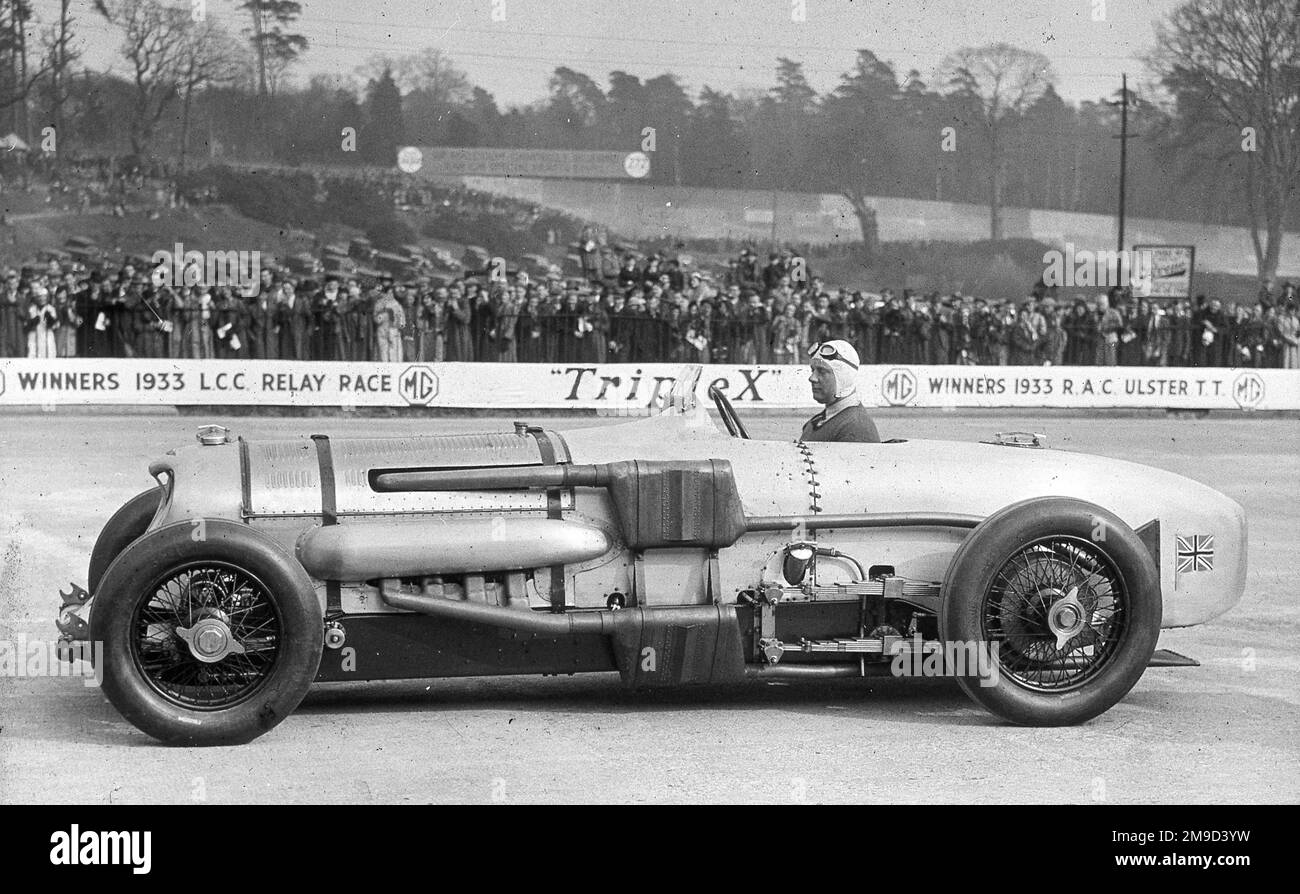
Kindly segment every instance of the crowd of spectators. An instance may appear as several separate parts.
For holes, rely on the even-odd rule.
[[[262,269],[260,287],[159,286],[130,263],[108,272],[63,266],[8,268],[0,285],[0,357],[126,357],[380,361],[627,362],[786,364],[807,362],[809,347],[835,337],[854,343],[864,364],[1070,365],[1300,367],[1300,323],[1293,284],[1250,305],[1225,305],[1217,299],[1163,302],[1134,299],[1122,290],[1061,298],[1038,290],[1018,300],[992,300],[960,294],[866,293],[828,286],[793,252],[770,253],[765,263],[748,248],[716,280],[669,257],[624,255],[616,269],[589,268],[587,278],[530,278],[526,272],[459,276],[449,282],[380,280],[373,283],[345,275],[306,279]]]
[[[79,214],[102,213],[125,216],[131,208],[178,207],[209,202],[215,196],[202,190],[187,191],[181,188],[176,166],[165,161],[141,162],[135,159],[115,156],[83,156],[62,158],[56,166],[52,154],[23,154],[21,159],[0,159],[0,195],[28,194],[38,196],[45,210]]]

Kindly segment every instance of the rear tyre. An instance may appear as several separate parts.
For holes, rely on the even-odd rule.
[[[995,513],[975,528],[954,556],[944,583],[939,632],[946,648],[977,649],[988,671],[982,678],[969,665],[959,684],[978,704],[1014,724],[1055,727],[1083,722],[1109,709],[1129,692],[1146,668],[1158,639],[1162,608],[1159,575],[1154,560],[1137,535],[1114,514],[1083,500],[1051,497],[1026,500]]]
[[[131,543],[144,534],[155,514],[163,497],[163,487],[157,486],[141,493],[132,498],[114,513],[99,534],[91,553],[87,577],[87,591],[92,594],[96,593],[104,573],[115,558]]]
[[[110,701],[127,720],[151,736],[169,744],[198,746],[242,744],[273,728],[299,705],[317,674],[323,646],[323,613],[312,582],[300,564],[270,539],[239,523],[208,518],[200,527],[186,520],[151,531],[128,546],[105,572],[91,617],[91,640],[103,643],[103,690]]]

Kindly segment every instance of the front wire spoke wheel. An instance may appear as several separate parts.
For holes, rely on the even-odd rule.
[[[130,644],[136,667],[151,687],[170,702],[191,710],[221,710],[240,704],[258,691],[274,670],[280,651],[283,620],[266,586],[253,574],[225,562],[205,561],[182,565],[166,572],[144,591],[132,620]]]

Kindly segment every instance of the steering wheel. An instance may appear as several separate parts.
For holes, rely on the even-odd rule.
[[[750,437],[743,423],[736,413],[728,397],[715,385],[710,385],[707,393],[713,400],[725,426],[731,436],[746,439]]]

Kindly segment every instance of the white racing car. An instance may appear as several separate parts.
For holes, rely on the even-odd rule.
[[[158,484],[129,502],[106,525],[91,556],[88,587],[66,594],[59,622],[70,658],[86,640],[102,643],[104,692],[128,720],[164,742],[200,745],[244,742],[268,730],[294,710],[313,682],[615,671],[631,686],[670,686],[790,677],[864,676],[924,670],[954,674],[974,700],[1012,723],[1046,725],[1079,724],[1123,699],[1150,664],[1196,663],[1155,649],[1160,629],[1208,622],[1240,600],[1246,573],[1246,524],[1242,507],[1209,487],[1171,473],[1117,460],[1044,449],[1034,437],[1000,437],[992,442],[893,441],[873,445],[750,440],[724,395],[710,392],[730,433],[719,430],[695,399],[699,369],[679,381],[664,412],[645,419],[560,433],[519,423],[511,433],[343,440],[322,435],[248,442],[215,425],[200,430],[199,444],[173,450],[149,467]]]

